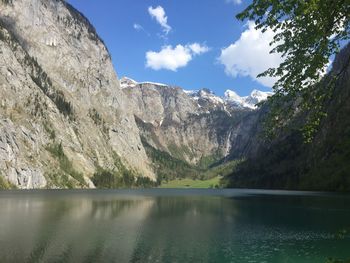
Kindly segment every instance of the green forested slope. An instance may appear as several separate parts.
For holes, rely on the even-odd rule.
[[[256,155],[248,157],[246,161],[240,164],[236,170],[228,177],[229,187],[267,188],[292,189],[322,190],[337,191],[350,191],[350,68],[349,64],[350,56],[350,44],[339,53],[333,64],[333,68],[330,74],[339,75],[330,98],[324,105],[327,115],[322,121],[318,131],[311,143],[304,143],[304,141],[301,130],[309,113],[300,114],[289,122],[288,129],[281,131],[279,135],[270,142],[262,144]],[[328,85],[327,78],[331,77],[329,75],[319,84],[322,86]]]

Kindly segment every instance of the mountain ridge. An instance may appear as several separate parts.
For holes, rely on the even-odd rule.
[[[184,92],[195,100],[203,99],[207,99],[212,101],[213,103],[231,105],[232,107],[252,109],[257,109],[256,103],[257,104],[267,99],[268,97],[273,95],[273,92],[265,92],[255,89],[251,91],[250,95],[246,96],[240,96],[234,91],[229,89],[225,91],[224,96],[218,96],[212,91],[208,89],[204,88],[199,90],[190,90],[182,89]],[[166,84],[153,82],[149,81],[139,82],[131,78],[125,76],[120,79],[120,84],[122,88],[132,87],[138,85],[145,85],[149,84],[157,86],[172,87],[172,86]]]

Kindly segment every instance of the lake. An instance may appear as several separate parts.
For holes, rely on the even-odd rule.
[[[205,190],[147,189],[145,190],[100,190],[4,191],[0,193],[0,262],[166,262],[277,262],[306,263],[325,262],[328,257],[350,258],[350,238],[339,239],[334,236],[339,230],[350,227],[350,195],[309,192],[250,190],[227,189],[223,190]]]

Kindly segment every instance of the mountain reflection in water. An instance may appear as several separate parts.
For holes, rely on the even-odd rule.
[[[328,256],[350,257],[349,249],[350,239],[336,240],[333,235],[339,228],[348,224],[350,217],[349,197],[345,196],[314,194],[292,195],[288,193],[234,190],[204,190],[200,191],[162,190],[142,190],[109,191],[62,191],[4,192],[0,193],[0,256],[3,262],[245,262],[257,260],[261,262],[324,262]]]

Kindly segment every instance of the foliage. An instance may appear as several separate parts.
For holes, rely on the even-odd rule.
[[[158,186],[158,182],[155,182],[150,179],[150,178],[140,176],[136,178],[135,186],[138,187],[145,188]]]
[[[11,183],[7,180],[0,174],[0,190],[15,189],[16,189],[16,186]]]
[[[199,176],[199,172],[192,166],[186,162],[177,158],[173,157],[168,153],[157,149],[148,144],[145,138],[142,137],[141,140],[148,156],[151,160],[154,166],[155,171],[159,182],[171,180],[177,178],[184,178],[186,177],[195,178]]]
[[[304,137],[299,128],[304,125],[305,119],[301,116],[293,118],[290,122],[292,128],[284,133],[279,134],[277,138],[260,148],[255,158],[250,158],[238,165],[237,170],[227,177],[229,187],[269,188],[313,190],[344,191],[350,191],[350,179],[349,175],[350,167],[350,118],[348,118],[350,110],[349,97],[350,97],[349,78],[344,77],[343,81],[338,81],[333,96],[334,103],[326,105],[327,114],[320,127],[320,132],[316,134],[314,140],[308,144],[303,144]]]
[[[6,5],[10,5],[13,4],[13,0],[1,0],[2,3]]]
[[[202,178],[206,179],[209,178],[213,178],[218,177],[222,178],[220,184],[221,186],[225,186],[226,188],[227,181],[225,180],[226,176],[227,176],[236,170],[237,166],[244,160],[238,159],[234,159],[236,160],[227,161],[212,167],[208,169],[204,172],[202,174]]]
[[[155,182],[148,178],[139,176],[137,177],[134,173],[129,170],[115,171],[98,167],[92,178],[93,183],[97,188],[108,189],[127,188],[140,187],[144,188],[157,186]]]
[[[335,146],[334,151],[333,150],[329,153],[329,157],[322,161],[323,162],[318,161],[316,166],[313,167],[303,178],[301,186],[302,188],[309,189],[317,186],[321,189],[331,190],[336,191],[350,191],[350,179],[349,175],[350,167],[349,159],[350,153],[350,149],[345,147],[349,147],[349,138],[343,146],[339,144]]]
[[[296,98],[302,98],[303,102],[299,106],[304,109],[313,109],[313,114],[309,115],[309,119],[303,129],[306,141],[310,142],[325,115],[321,105],[332,93],[334,81],[329,81],[327,87],[329,91],[318,92],[317,88],[310,91],[320,79],[324,73],[325,66],[328,62],[331,55],[338,53],[342,42],[349,39],[350,33],[349,19],[350,15],[350,6],[348,0],[315,0],[311,1],[295,0],[272,1],[262,0],[254,0],[244,11],[236,16],[241,20],[247,19],[254,20],[257,28],[265,31],[270,28],[276,33],[271,44],[272,48],[271,52],[280,52],[284,59],[278,68],[270,68],[258,76],[269,76],[279,78],[274,87],[275,95],[270,98],[268,103],[271,109],[266,128],[271,129],[283,127],[285,123],[295,112],[293,107]]]
[[[54,128],[53,128],[51,123],[47,121],[44,121],[43,124],[43,126],[45,130],[48,134],[50,139],[53,140],[56,138],[56,134]]]
[[[78,183],[80,187],[82,187],[86,186],[86,183],[84,178],[82,174],[75,170],[72,163],[65,154],[63,149],[62,144],[60,144],[54,143],[46,147],[46,150],[50,152],[52,156],[56,158],[58,160],[59,164],[60,171],[59,176],[61,177],[64,175],[67,175],[63,177],[68,179],[63,181],[67,183],[69,187],[72,183],[67,176],[70,176],[75,179]],[[50,174],[49,177],[51,178],[55,177],[55,174]]]
[[[300,187],[299,182],[299,176],[301,167],[304,167],[303,162],[305,161],[306,145],[302,143],[302,136],[300,132],[296,131],[281,140],[275,141],[268,147],[260,149],[256,157],[248,159],[239,164],[235,170],[225,178],[228,187],[241,188],[255,188],[278,189],[297,189]],[[316,183],[314,185],[316,188]]]
[[[184,159],[187,155],[187,157],[192,158],[194,155],[189,147],[188,147],[184,145],[178,146],[175,144],[169,144],[168,147],[169,151],[170,151],[172,156],[179,160]]]
[[[218,162],[214,163],[214,161],[217,161],[217,155],[201,158],[203,159],[198,166],[188,164],[188,163],[182,160],[175,158],[168,153],[157,149],[148,144],[145,138],[141,138],[141,140],[148,156],[152,161],[155,171],[157,175],[157,179],[160,184],[163,184],[169,181],[180,180],[185,179],[198,180],[198,182],[202,181],[208,180],[219,177],[223,177],[231,173],[240,161],[238,160],[231,161],[220,163]]]
[[[48,179],[48,186],[47,184],[48,189],[55,188],[55,187],[62,188],[73,189],[77,187],[76,184],[76,182],[70,176],[60,170],[58,171],[49,172],[45,174]]]
[[[117,177],[112,171],[98,167],[92,178],[92,181],[96,187],[101,188],[117,188],[116,183]]]
[[[29,109],[32,108],[30,112],[30,114],[34,116],[35,117],[43,117],[44,115],[44,110],[47,110],[48,106],[45,100],[42,100],[42,97],[38,94],[40,93],[33,93],[32,95],[31,93],[27,100],[25,104],[25,108]]]
[[[218,188],[221,186],[220,181],[221,177],[215,177],[210,179],[204,180],[198,180],[187,178],[181,179],[177,179],[162,183],[160,186],[162,188]]]
[[[205,170],[211,168],[209,167],[215,166],[215,164],[221,160],[223,156],[221,156],[223,155],[219,152],[216,153],[208,156],[202,156],[197,165],[198,168],[203,169]]]
[[[95,125],[101,127],[101,128],[104,133],[104,134],[108,134],[108,128],[106,124],[106,123],[102,117],[95,108],[91,108],[93,109],[89,109],[89,116],[93,121]]]
[[[339,139],[339,143],[333,145],[332,141],[326,141],[321,144],[318,141],[313,144],[303,144],[303,137],[300,131],[295,131],[284,138],[272,143],[270,147],[261,149],[256,157],[248,159],[237,166],[237,169],[224,179],[228,181],[228,187],[262,188],[271,189],[283,189],[316,190],[339,191],[350,191],[350,176],[349,178],[350,165],[349,160],[350,156],[349,139]]]
[[[43,92],[44,94],[52,100],[62,114],[71,118],[73,117],[73,109],[72,104],[65,99],[64,93],[53,88],[53,85],[51,80],[46,73],[41,67],[38,63],[36,59],[26,54],[25,58],[25,62],[31,69],[30,75],[33,81]]]
[[[152,187],[156,186],[156,182],[155,182],[150,179],[146,177],[139,176],[137,173],[132,170],[127,168],[123,163],[120,157],[116,154],[114,154],[114,166],[117,168],[113,170],[103,168],[98,166],[92,178],[94,185],[98,188],[110,189],[123,188],[143,187],[142,188],[148,187]]]
[[[292,94],[309,87],[316,83],[319,79],[323,71],[323,67],[328,63],[328,58],[333,54],[339,52],[340,42],[349,38],[350,30],[349,26],[350,6],[346,0],[333,0],[331,4],[328,0],[315,0],[311,1],[293,0],[276,1],[256,0],[237,16],[237,18],[255,20],[256,26],[264,31],[271,28],[276,34],[271,44],[276,46],[271,51],[280,53],[284,56],[285,60],[277,69],[269,69],[260,76],[270,76],[280,78],[274,86],[275,90],[280,94],[284,92],[288,94]]]
[[[313,140],[307,144],[302,143],[305,139],[301,128],[307,122],[308,114],[303,114],[296,115],[288,121],[289,128],[285,132],[281,132],[277,134],[276,138],[267,143],[261,143],[256,154],[240,164],[237,168],[227,179],[230,187],[270,188],[312,190],[343,191],[350,191],[350,178],[349,174],[350,168],[350,120],[349,116],[350,112],[350,79],[348,74],[350,67],[347,63],[350,57],[350,44],[336,56],[333,69],[334,71],[339,72],[346,66],[344,73],[340,75],[334,86],[334,90],[331,96],[331,100],[326,102],[321,106],[325,109],[326,114],[320,125],[319,130],[315,135]],[[329,80],[328,75],[319,85],[320,92],[325,89]]]

